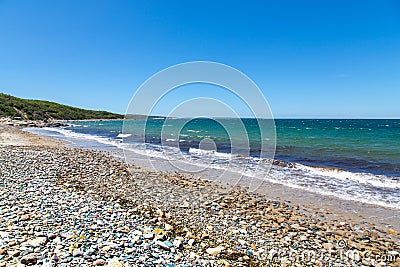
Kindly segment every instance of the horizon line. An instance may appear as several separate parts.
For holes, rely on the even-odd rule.
[[[265,118],[245,117],[247,116],[240,117],[236,117],[212,116],[208,117],[196,116],[191,116],[187,117],[181,116],[183,117],[169,117],[169,118],[178,119],[183,119],[204,118],[209,118],[230,119],[236,118],[245,119],[315,119],[313,120],[321,119],[326,120],[330,119],[332,120],[349,119],[354,120],[358,119],[363,120],[383,120],[387,119],[398,120],[400,119],[400,117],[281,117]],[[130,114],[125,114],[124,116],[130,115],[154,117],[168,118],[168,117],[169,116],[159,115],[152,115]]]

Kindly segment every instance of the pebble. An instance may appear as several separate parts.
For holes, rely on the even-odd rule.
[[[179,239],[175,239],[173,242],[173,246],[177,248],[181,248],[182,244],[182,241]]]
[[[221,253],[224,249],[225,248],[221,246],[217,246],[219,247],[209,248],[207,249],[206,252],[211,255],[217,255]]]
[[[31,254],[26,255],[22,257],[20,261],[22,262],[20,263],[27,265],[31,265],[36,264],[37,260],[37,258],[35,254],[31,253]]]
[[[156,245],[165,250],[170,250],[171,245],[170,247],[169,244],[164,243],[166,242],[158,241],[159,240],[155,241],[155,245]]]
[[[395,235],[399,235],[399,232],[391,228],[388,228],[387,232],[389,233],[387,234]]]
[[[333,250],[334,249],[334,245],[330,243],[324,243],[323,246],[323,248],[329,251]]]
[[[246,194],[244,190],[236,189],[228,193],[220,193],[219,188],[206,181],[185,178],[180,174],[161,174],[135,167],[135,180],[125,164],[101,153],[71,148],[17,147],[0,147],[0,266],[15,266],[19,264],[45,266],[200,266],[246,266],[252,264],[256,266],[274,266],[272,261],[265,255],[275,247],[298,253],[323,250],[333,251],[338,238],[342,238],[350,245],[358,246],[360,250],[374,248],[372,257],[384,250],[394,257],[399,250],[398,232],[390,227],[386,230],[390,235],[369,229],[372,234],[366,234],[362,225],[356,231],[349,228],[353,224],[336,222],[322,224],[311,216],[307,216],[283,202],[269,200],[257,195]],[[197,197],[193,199],[184,198],[188,188],[203,189],[204,204]],[[345,266],[346,262],[334,252],[328,266]],[[286,258],[285,266],[312,266],[303,262],[292,262]],[[163,197],[168,195],[168,202],[149,197],[149,193]],[[190,206],[180,207],[185,203]]]
[[[195,242],[195,239],[190,239],[188,242],[189,247],[190,246],[193,246]]]
[[[83,255],[82,251],[78,250],[74,250],[73,253],[73,257],[78,257],[83,256]]]
[[[167,223],[165,223],[164,227],[166,231],[170,231],[173,230],[173,226]]]
[[[29,240],[27,242],[28,245],[34,247],[38,247],[43,245],[47,242],[47,238],[45,237],[37,237],[37,238]]]
[[[20,220],[23,221],[29,220],[29,215],[25,214],[21,216]]]
[[[108,263],[104,260],[102,259],[98,259],[94,261],[93,264],[95,266],[102,266],[107,264]]]
[[[152,233],[148,233],[143,236],[145,239],[153,239],[154,238],[154,234]]]
[[[120,262],[118,258],[114,258],[110,260],[107,265],[109,267],[122,267],[124,266],[122,262]]]
[[[96,250],[92,249],[87,249],[89,250],[85,251],[85,255],[91,256],[91,255],[95,254]]]

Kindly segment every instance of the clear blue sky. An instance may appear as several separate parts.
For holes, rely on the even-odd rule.
[[[239,69],[255,81],[263,91],[276,117],[400,117],[400,1],[373,1],[206,1],[94,1],[60,0],[38,1],[0,0],[0,91],[25,98],[49,100],[80,107],[106,110],[123,113],[135,90],[151,75],[173,64],[196,60],[207,60],[221,62]],[[223,94],[213,93],[223,98]],[[193,96],[187,93],[185,97]]]

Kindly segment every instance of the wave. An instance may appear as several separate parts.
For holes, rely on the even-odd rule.
[[[376,187],[387,188],[400,189],[400,182],[386,176],[382,175],[377,175],[366,173],[361,173],[351,172],[336,168],[312,167],[297,163],[296,166],[302,169],[315,174],[327,177],[330,177],[342,180],[351,180],[360,183],[364,184],[368,184]]]
[[[233,154],[228,153],[218,152],[214,150],[206,150],[195,148],[189,148],[189,154],[200,155],[212,155],[216,157],[216,158],[227,159],[231,159],[232,155]]]
[[[117,135],[117,138],[125,138],[133,135],[131,134],[123,134],[121,133]]]
[[[352,172],[334,168],[314,167],[309,166],[298,163],[272,165],[270,160],[241,155],[233,155],[229,153],[218,152],[214,150],[204,150],[197,148],[190,147],[187,153],[182,152],[178,147],[171,147],[153,144],[142,144],[131,142],[122,142],[118,139],[100,136],[92,134],[80,133],[68,129],[60,128],[42,128],[47,131],[57,132],[63,135],[69,140],[77,139],[94,141],[109,146],[113,146],[118,148],[154,158],[168,160],[172,159],[181,161],[187,164],[192,164],[201,167],[233,172],[250,178],[267,181],[271,183],[284,185],[288,187],[299,189],[321,195],[331,196],[346,200],[355,201],[391,208],[400,209],[400,178],[373,174]],[[118,138],[131,136],[126,134],[118,134]],[[168,139],[165,141],[172,141],[177,139]]]
[[[60,128],[56,128],[46,127],[41,129],[48,131],[57,132],[61,134],[67,138],[67,140],[70,138],[75,139],[92,140],[103,144],[108,145],[114,146],[119,148],[123,148],[122,143],[118,140],[114,139],[91,134],[79,133],[73,131],[68,129]]]

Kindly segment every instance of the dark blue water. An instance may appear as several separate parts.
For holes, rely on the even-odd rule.
[[[275,159],[301,163],[307,165],[342,169],[352,171],[386,175],[395,177],[400,176],[400,120],[362,120],[350,119],[346,120],[330,119],[276,119],[275,123],[276,127],[276,148]],[[157,119],[147,121],[145,138],[147,143],[156,144],[166,144],[165,140],[178,140],[180,149],[187,152],[191,148],[199,148],[199,143],[205,138],[211,139],[215,142],[218,152],[232,153],[231,138],[243,138],[242,134],[238,132],[236,137],[232,130],[238,122],[237,119],[221,119],[222,123],[207,119],[195,119],[186,123],[182,129],[173,129],[177,125],[181,125],[180,120],[168,120],[166,127],[164,120]],[[119,121],[84,122],[80,121],[67,128],[75,132],[101,136],[109,138],[116,138],[122,132],[123,122]],[[250,156],[260,157],[261,145],[260,129],[255,119],[242,119],[249,141],[249,145],[245,144],[236,147],[236,152],[242,150],[245,155],[248,147]],[[143,125],[143,121],[127,121],[125,127],[131,135],[123,140],[134,142],[141,138],[139,128]],[[174,136],[172,132],[179,133]]]
[[[357,201],[400,210],[400,120],[327,120],[293,119],[264,120],[246,119],[196,119],[192,120],[176,119],[152,119],[147,121],[141,120],[119,121],[78,121],[65,128],[30,129],[34,132],[65,140],[82,147],[96,149],[123,149],[134,155],[144,155],[162,161],[177,161],[196,166],[207,166],[211,172],[227,168],[234,173],[323,195],[327,195],[353,201]],[[273,155],[279,164],[270,165]],[[295,162],[288,165],[284,162]]]
[[[278,141],[276,158],[284,160],[302,163],[307,165],[339,168],[352,171],[387,175],[394,176],[400,176],[400,120],[276,120]]]

